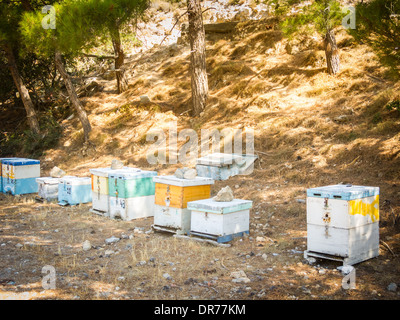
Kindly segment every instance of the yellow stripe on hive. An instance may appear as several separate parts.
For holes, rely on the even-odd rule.
[[[374,200],[373,201],[369,203],[368,200],[364,199],[358,199],[349,201],[349,214],[352,215],[361,214],[364,216],[369,215],[372,221],[374,222],[379,221],[379,195],[376,195]]]

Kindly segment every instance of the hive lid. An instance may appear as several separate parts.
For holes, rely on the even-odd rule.
[[[326,198],[344,200],[351,200],[378,195],[379,195],[379,187],[364,186],[350,185],[330,185],[328,186],[313,188],[307,190],[307,196],[310,197]]]
[[[231,201],[227,202],[219,202],[212,199],[214,198],[209,198],[211,199],[206,199],[189,202],[187,204],[187,208],[191,210],[201,211],[214,213],[223,214],[245,210],[252,208],[253,202],[249,200],[235,199]]]
[[[38,183],[49,184],[58,184],[61,178],[47,177],[39,177],[41,178],[36,178],[36,182]]]
[[[65,176],[61,178],[60,178],[59,182],[62,183],[72,185],[86,185],[90,184],[91,186],[91,178],[89,177],[81,177],[69,176]]]
[[[107,167],[105,168],[94,168],[89,170],[90,173],[95,175],[103,177],[107,177],[112,173],[116,173],[122,171],[133,172],[137,172],[142,170],[138,168],[128,167],[124,167],[120,169],[112,169],[111,167]]]
[[[18,166],[33,165],[40,164],[40,160],[31,159],[23,158],[14,158],[10,159],[2,160],[2,163],[14,166]]]
[[[157,183],[165,184],[183,187],[190,186],[209,185],[214,184],[214,180],[212,178],[200,177],[198,176],[194,178],[196,179],[180,179],[173,175],[169,175],[165,176],[157,176],[153,178],[153,181]]]
[[[241,155],[224,153],[213,153],[206,156],[196,159],[196,164],[221,167],[226,166],[233,164],[235,160],[240,159],[243,157]]]
[[[119,169],[114,172],[109,174],[109,178],[114,179],[130,180],[135,179],[145,178],[157,176],[157,172],[155,171],[146,171],[142,170],[136,171],[126,171],[122,169]]]

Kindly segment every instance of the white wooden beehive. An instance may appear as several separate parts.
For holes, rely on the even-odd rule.
[[[167,176],[157,176],[152,179],[156,184],[154,220],[153,228],[156,230],[170,232],[178,234],[186,234],[190,231],[191,221],[191,211],[187,207],[187,203],[190,201],[209,198],[211,191],[211,185],[214,184],[214,180],[210,178],[200,177],[195,177],[195,179],[181,179],[171,175]]]
[[[203,177],[207,177],[211,178],[215,180],[226,180],[233,176],[241,174],[246,174],[250,172],[254,163],[258,157],[256,155],[246,154],[213,153],[206,156],[196,159],[196,168],[198,176]]]
[[[92,184],[92,209],[91,211],[97,214],[110,217],[109,186],[108,178],[110,174],[121,172],[137,172],[141,170],[137,168],[124,167],[120,169],[113,169],[110,167],[106,168],[95,168],[89,170],[91,174]]]
[[[49,201],[58,199],[58,186],[60,179],[61,178],[45,177],[40,177],[42,178],[37,178],[36,181],[38,185],[38,197],[45,200]]]
[[[110,173],[108,177],[109,191],[109,208],[110,218],[119,218],[128,221],[136,219],[150,217],[154,216],[155,188],[155,184],[153,181],[153,177],[157,175],[157,171],[149,171],[141,170],[133,172],[129,172],[122,170],[118,170],[114,173]]]
[[[189,202],[187,207],[191,210],[191,226],[190,235],[206,238],[222,243],[230,241],[234,238],[243,235],[244,233],[249,234],[249,226],[250,210],[252,206],[252,201],[248,200],[235,199],[229,202],[217,202],[214,198]]]
[[[333,260],[342,261],[344,265],[352,265],[377,256],[379,255],[379,188],[375,187],[356,186],[348,185],[334,185],[317,188],[307,189],[307,249],[304,254],[306,258],[309,256],[323,258]]]

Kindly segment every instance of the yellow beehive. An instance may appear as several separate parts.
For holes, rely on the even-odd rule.
[[[187,202],[210,198],[211,196],[211,186],[214,182],[213,179],[200,177],[190,180],[180,179],[173,176],[159,176],[154,178],[155,184],[155,204],[158,205],[182,209],[187,208]]]

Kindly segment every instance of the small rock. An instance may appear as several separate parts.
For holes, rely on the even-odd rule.
[[[215,201],[222,202],[228,202],[233,200],[234,198],[233,192],[231,188],[229,186],[225,186],[227,187],[222,188],[214,198]]]
[[[323,274],[321,275],[326,274],[326,270],[325,269],[320,269],[319,272],[318,270],[319,274]]]
[[[50,176],[54,178],[61,178],[65,176],[66,174],[66,172],[56,166],[50,171]]]
[[[396,292],[397,290],[397,284],[395,283],[391,283],[387,286],[387,290],[392,292]]]
[[[197,173],[196,169],[190,169],[186,171],[185,171],[183,176],[185,180],[186,179],[191,180],[196,178],[197,174]]]
[[[172,280],[172,277],[167,273],[165,273],[164,272],[163,277],[168,280]]]
[[[87,251],[91,249],[92,245],[91,247],[91,244],[89,240],[87,240],[83,242],[82,247],[83,251]]]
[[[295,200],[299,203],[306,203],[306,200],[304,199],[297,199]]]
[[[174,175],[176,178],[183,179],[184,177],[184,173],[182,169],[178,168],[175,172]]]
[[[105,256],[108,257],[115,253],[115,251],[111,250],[106,250],[104,253]]]
[[[312,257],[309,257],[306,259],[309,264],[313,264],[316,263],[316,259]]]
[[[251,281],[247,276],[243,270],[238,270],[240,271],[233,272],[229,275],[233,278],[232,282],[239,283],[249,283]]]
[[[240,186],[239,185],[235,185],[235,187],[237,190]]]
[[[140,261],[138,264],[142,266],[145,265],[146,265],[146,261]]]
[[[263,255],[262,253],[262,257],[265,261],[266,259],[267,261],[268,255],[264,253]]]
[[[119,276],[117,280],[120,282],[124,282],[126,278],[122,276],[120,276],[120,278]]]
[[[152,256],[149,260],[149,262],[155,262],[155,258],[153,257]]]
[[[260,236],[256,237],[256,242],[265,242],[265,238]]]
[[[109,238],[108,238],[105,240],[106,244],[116,243],[116,242],[120,241],[120,238],[118,238],[114,236],[113,236]]]
[[[118,169],[122,169],[124,166],[122,162],[116,159],[113,159],[111,165],[111,169],[115,170]]]
[[[19,243],[15,245],[15,247],[20,249],[21,247],[22,249],[23,245]]]
[[[149,97],[147,95],[144,95],[140,96],[140,103],[145,104],[149,103],[151,102]]]

